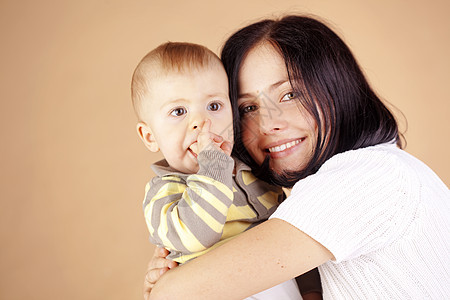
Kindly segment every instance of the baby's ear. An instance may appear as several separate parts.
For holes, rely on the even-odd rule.
[[[139,122],[137,125],[137,131],[139,136],[145,145],[149,150],[153,152],[157,152],[159,151],[159,147],[149,126],[143,122]]]

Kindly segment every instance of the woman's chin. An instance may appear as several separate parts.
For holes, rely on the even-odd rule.
[[[298,172],[304,169],[304,166],[302,165],[295,166],[295,164],[291,163],[283,163],[271,161],[270,167],[272,171],[278,175],[283,175],[287,173],[294,172]]]

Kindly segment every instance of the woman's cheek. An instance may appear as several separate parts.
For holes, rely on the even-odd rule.
[[[264,155],[262,151],[259,147],[259,135],[258,135],[260,131],[256,125],[255,127],[255,122],[250,121],[242,124],[242,128],[241,132],[242,140],[244,146],[252,158],[254,159],[256,163],[261,164],[264,159]]]
[[[258,134],[260,131],[258,130],[258,126],[254,119],[246,118],[248,119],[242,120],[241,127],[242,139],[244,144],[247,149],[254,146],[256,144],[258,144]]]

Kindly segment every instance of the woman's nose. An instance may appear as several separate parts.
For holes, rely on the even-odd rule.
[[[261,133],[264,134],[272,134],[277,132],[286,128],[287,124],[286,120],[284,118],[283,120],[283,115],[278,111],[274,111],[266,109],[260,109],[258,118],[259,124],[259,128]]]

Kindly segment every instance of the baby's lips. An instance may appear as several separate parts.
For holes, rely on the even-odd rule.
[[[195,142],[190,146],[191,151],[192,151],[196,154],[198,155],[198,144],[199,143]]]

